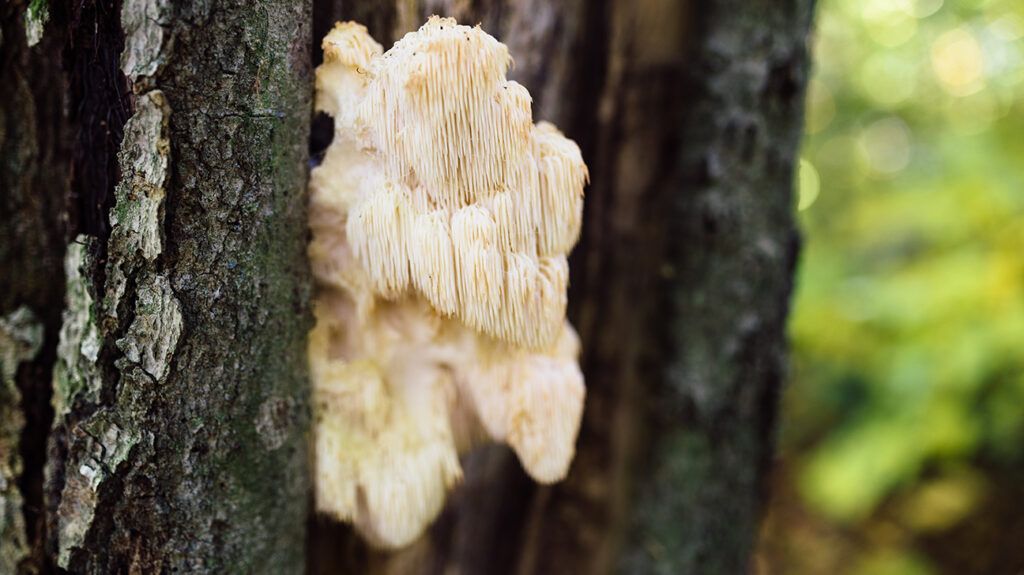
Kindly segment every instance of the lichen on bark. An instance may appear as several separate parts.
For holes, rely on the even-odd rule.
[[[55,520],[57,565],[72,569],[75,553],[81,550],[94,527],[105,481],[113,479],[141,439],[151,448],[152,436],[143,423],[144,413],[139,408],[146,388],[165,380],[183,327],[180,305],[158,260],[163,251],[164,205],[170,150],[168,131],[170,109],[162,92],[154,89],[139,94],[135,100],[135,111],[125,124],[117,157],[121,176],[114,190],[115,202],[109,214],[109,235],[106,239],[81,235],[68,248],[65,270],[67,277],[67,298],[54,381],[55,428],[67,444],[59,474],[51,467],[51,481],[59,484]],[[157,62],[162,35],[151,28],[161,9],[153,3],[139,7],[129,2],[121,13],[132,33],[121,61],[133,75],[151,69],[138,62]],[[143,10],[142,17],[132,7]]]
[[[111,234],[107,244],[106,282],[103,309],[105,317],[115,319],[129,277],[145,267],[152,267],[162,250],[163,201],[166,195],[164,184],[166,178],[169,152],[169,141],[166,133],[170,111],[163,95],[158,89],[140,96],[136,101],[136,113],[125,123],[123,140],[118,156],[122,179],[115,188],[115,204],[110,213]]]
[[[121,55],[120,63],[122,71],[131,82],[141,77],[154,76],[160,63],[168,5],[167,0],[124,0],[121,9],[121,22],[125,35],[125,47]]]
[[[230,1],[180,5],[162,0],[124,0],[114,35],[102,38],[108,71],[131,95],[109,187],[99,218],[69,249],[68,311],[61,341],[55,402],[60,410],[52,433],[48,478],[50,545],[60,567],[72,572],[296,572],[301,570],[307,492],[305,430],[308,423],[303,338],[309,326],[304,184],[310,81],[307,56],[309,4],[278,0],[241,5]]]
[[[127,460],[133,447],[145,436],[151,444],[152,434],[145,430],[137,404],[139,387],[162,383],[166,376],[182,330],[182,315],[168,278],[158,269],[157,260],[162,251],[163,207],[169,150],[167,131],[169,110],[161,92],[153,90],[138,97],[135,114],[127,121],[119,155],[122,178],[115,190],[116,203],[110,214],[111,233],[105,244],[105,274],[99,276],[95,253],[99,239],[82,236],[69,247],[66,266],[67,300],[55,374],[55,426],[69,437],[56,516],[57,565],[70,569],[74,552],[84,545],[95,518],[104,482],[115,476],[119,465]],[[96,287],[96,277],[106,278],[103,287]],[[98,291],[105,292],[102,300],[92,295]],[[112,340],[119,354],[110,349]],[[111,354],[120,355],[111,361]]]
[[[74,399],[80,395],[90,402],[97,401],[101,381],[96,364],[100,350],[101,340],[94,313],[94,298],[91,284],[87,279],[95,265],[90,254],[95,241],[87,236],[80,236],[68,246],[65,258],[66,291],[62,325],[58,345],[58,359],[54,368],[53,403],[57,417],[67,413]]]
[[[66,569],[71,566],[72,553],[82,546],[96,516],[100,490],[104,482],[114,476],[118,466],[127,459],[131,450],[139,441],[142,434],[131,425],[117,422],[117,413],[104,410],[75,427],[77,449],[68,463],[60,503],[57,510],[58,521],[57,526],[57,565]],[[152,434],[144,434],[152,442]]]
[[[168,370],[182,327],[182,318],[179,304],[166,277],[158,274],[144,275],[136,291],[135,316],[125,336],[116,342],[124,357],[115,364],[123,373],[133,365],[138,365],[155,382],[162,381]]]
[[[42,38],[45,26],[50,17],[48,0],[32,0],[26,8],[24,19],[25,25],[25,39],[29,48],[39,43]]]
[[[21,409],[21,395],[16,384],[16,375],[20,364],[34,358],[42,345],[43,327],[27,307],[21,307],[6,316],[0,318],[0,573],[14,573],[17,566],[30,550],[30,544],[22,510],[23,498],[17,484],[22,472],[22,462],[19,452],[19,441],[25,422]]]

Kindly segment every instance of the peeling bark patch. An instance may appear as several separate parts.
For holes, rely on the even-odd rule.
[[[13,385],[15,375],[19,364],[34,358],[42,344],[43,334],[43,327],[36,319],[33,313],[27,307],[21,307],[5,317],[0,318],[0,379],[5,387]]]
[[[22,511],[23,499],[17,485],[17,480],[22,471],[22,463],[18,447],[19,439],[26,420],[20,408],[21,398],[15,378],[19,365],[34,358],[43,343],[43,327],[28,308],[22,307],[4,317],[0,317],[0,573],[14,573],[18,564],[30,551],[27,531]]]
[[[120,57],[121,69],[130,81],[134,81],[141,76],[153,76],[161,62],[161,50],[164,34],[163,24],[167,6],[166,0],[125,0],[121,10],[121,23],[125,37],[125,45]]]
[[[138,365],[157,382],[161,381],[167,373],[182,327],[182,317],[179,304],[174,296],[168,280],[163,276],[155,275],[146,277],[143,283],[138,287],[134,319],[125,337],[117,341],[117,346],[124,354],[126,360]]]
[[[117,318],[119,304],[124,294],[129,276],[146,264],[151,264],[162,251],[162,206],[166,193],[164,188],[169,157],[169,142],[166,134],[169,111],[161,91],[152,91],[138,98],[136,113],[126,122],[124,139],[118,157],[122,178],[116,187],[116,202],[110,214],[111,234],[108,244],[107,280],[105,290],[104,314],[109,318]]]
[[[34,46],[40,42],[43,36],[45,26],[48,21],[50,16],[48,2],[47,0],[33,0],[26,9],[25,16],[25,30],[26,42],[29,47]]]
[[[115,203],[109,212],[110,234],[106,241],[81,235],[69,248],[66,261],[67,299],[55,373],[56,429],[68,439],[66,464],[60,486],[56,515],[57,565],[76,572],[77,568],[76,549],[87,549],[89,537],[102,535],[109,526],[109,518],[95,515],[103,505],[103,484],[108,481],[117,494],[127,468],[118,473],[118,466],[128,461],[131,449],[149,435],[138,416],[146,411],[137,405],[150,383],[160,383],[166,378],[183,329],[182,311],[166,275],[159,272],[159,257],[163,250],[163,207],[170,151],[167,130],[170,111],[159,89],[138,96],[136,111],[125,123],[124,134],[117,156],[121,177],[115,188]],[[106,266],[101,271],[95,253],[106,253]],[[93,288],[95,277],[103,284]],[[94,292],[104,294],[98,302]]]
[[[93,238],[80,236],[68,246],[65,261],[66,287],[66,300],[58,346],[58,359],[54,369],[54,388],[53,403],[57,419],[67,413],[76,396],[81,393],[94,402],[98,396],[101,379],[96,365],[101,345],[99,333],[93,311],[93,298],[90,290],[88,270],[93,266],[90,253],[95,242]]]
[[[141,440],[141,434],[119,425],[104,412],[86,423],[75,428],[73,433],[75,444],[73,451],[77,456],[70,458],[60,504],[57,511],[58,533],[58,565],[63,568],[69,567],[72,552],[82,545],[93,522],[101,484],[113,475],[119,464],[127,460],[131,449]]]

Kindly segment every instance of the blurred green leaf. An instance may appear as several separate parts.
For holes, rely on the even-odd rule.
[[[903,500],[902,528],[910,532],[954,524],[972,509],[986,483],[961,480],[979,460],[1024,464],[1024,200],[1024,3],[1017,0],[825,0],[820,4],[815,48],[816,66],[808,94],[807,135],[798,173],[800,217],[808,240],[802,258],[791,328],[794,364],[783,417],[783,454],[793,465],[797,490],[812,511],[837,525],[868,527],[889,501]],[[913,549],[912,538],[905,547],[879,544],[854,571],[877,573],[930,573],[929,565]],[[950,468],[969,470],[965,475],[945,476]]]

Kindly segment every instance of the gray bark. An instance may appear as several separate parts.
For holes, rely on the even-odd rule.
[[[42,286],[56,286],[57,296],[35,302],[26,290],[5,295],[3,312],[25,305],[46,319],[48,360],[52,373],[52,419],[3,429],[0,446],[21,436],[48,437],[48,451],[34,438],[37,459],[46,451],[46,472],[3,455],[14,475],[37,494],[30,503],[0,505],[26,518],[45,507],[38,530],[0,514],[4,560],[28,573],[59,567],[73,573],[144,572],[299,572],[303,569],[308,480],[307,449],[308,408],[304,340],[310,324],[305,246],[305,183],[311,79],[308,53],[310,4],[283,0],[250,3],[212,2],[186,6],[162,0],[127,0],[116,2],[52,3],[40,44],[29,48],[21,29],[26,6],[16,3],[4,7],[4,49],[22,62],[3,69],[31,91],[53,95],[35,102],[17,93],[1,102],[7,123],[4,154],[5,202],[17,203],[12,222],[2,221],[4,279],[19,277],[37,236],[56,232],[60,247],[44,242],[51,266],[37,275]],[[34,139],[17,122],[56,125],[74,143],[72,151],[39,157],[59,145]],[[2,410],[21,414],[31,402],[50,403],[50,381],[13,398],[5,377]],[[52,223],[69,199],[69,228]],[[5,328],[5,342],[24,332]],[[26,214],[41,218],[15,226]],[[64,118],[64,85],[70,114]],[[8,526],[25,536],[7,536]]]
[[[792,175],[800,136],[812,2],[627,0],[547,2],[486,0],[473,2],[316,2],[319,27],[339,18],[362,20],[385,46],[434,12],[481,25],[510,46],[516,65],[511,75],[534,94],[534,118],[552,120],[580,144],[591,171],[582,241],[572,256],[570,317],[581,333],[588,397],[576,458],[567,480],[550,488],[534,486],[505,448],[482,449],[466,461],[466,480],[427,537],[407,550],[388,555],[362,549],[348,531],[322,520],[314,526],[311,558],[315,572],[444,573],[738,573],[746,570],[760,515],[768,463],[772,456],[777,394],[784,369],[784,326],[799,240],[793,219]]]
[[[807,37],[813,8],[811,0],[782,2],[725,0],[700,4],[692,13],[691,55],[687,64],[679,146],[674,152],[668,192],[659,204],[666,207],[667,252],[661,267],[668,334],[663,376],[644,390],[641,409],[648,445],[639,464],[621,569],[633,573],[737,573],[745,570],[754,544],[773,452],[778,398],[785,369],[785,323],[800,240],[794,223],[793,176],[802,128],[803,96],[808,70]]]

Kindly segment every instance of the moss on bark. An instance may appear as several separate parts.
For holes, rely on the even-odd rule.
[[[51,495],[51,547],[59,565],[73,572],[299,572],[303,564],[307,488],[307,390],[304,344],[309,323],[307,270],[305,260],[305,168],[311,82],[307,52],[309,5],[281,0],[239,5],[229,2],[184,6],[156,0],[126,1],[118,12],[123,38],[99,39],[125,46],[114,64],[128,76],[133,108],[123,128],[113,205],[99,237],[82,237],[69,251],[68,311],[56,385],[61,414],[54,426],[48,487]]]

